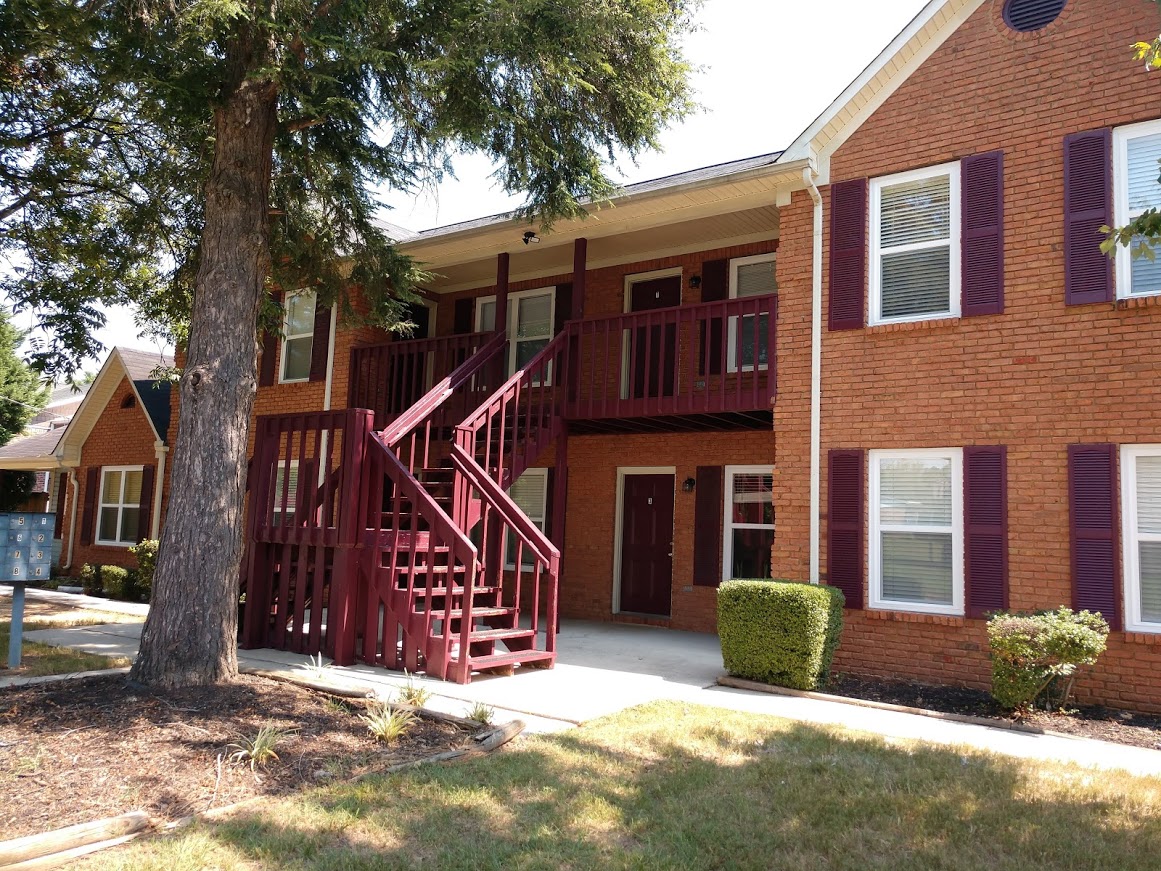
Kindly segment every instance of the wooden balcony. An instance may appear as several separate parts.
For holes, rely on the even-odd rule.
[[[562,376],[569,382],[552,395],[574,433],[755,429],[771,427],[776,382],[774,362],[778,296],[770,295],[574,320],[565,326],[569,339],[568,365],[546,371],[546,382]],[[376,426],[383,428],[415,403],[429,389],[484,346],[492,334],[480,333],[362,347],[353,350],[348,405],[375,410]],[[454,426],[510,373],[499,373],[489,364],[455,400],[441,409],[440,426]],[[504,353],[495,362],[503,366]]]

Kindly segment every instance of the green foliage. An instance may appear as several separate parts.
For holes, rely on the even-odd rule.
[[[824,686],[828,679],[833,656],[841,638],[844,598],[838,588],[800,583],[754,580],[736,580],[722,583],[718,596],[718,628],[725,668],[732,675],[802,690],[811,690]]]
[[[413,707],[423,707],[430,698],[432,694],[429,689],[415,683],[413,676],[408,676],[408,680],[406,684],[399,689],[398,697],[400,701]]]
[[[1006,709],[1034,706],[1039,700],[1047,709],[1058,709],[1065,704],[1070,695],[1078,666],[1094,664],[1105,649],[1109,630],[1108,624],[1100,615],[1086,611],[1076,612],[1063,607],[1055,611],[1036,614],[1000,613],[988,621],[988,635],[993,667],[992,696]]]
[[[6,470],[0,470],[0,512],[16,512],[26,503],[34,489],[36,476],[34,472]]]
[[[495,713],[494,709],[481,702],[476,702],[466,713],[466,718],[474,721],[482,725],[489,725],[492,721]]]
[[[656,146],[660,129],[693,109],[681,47],[699,0],[422,0],[414,3],[385,0],[340,4],[290,0],[258,9],[238,0],[116,0],[78,5],[63,0],[24,0],[0,5],[0,254],[10,254],[19,269],[0,281],[0,290],[22,308],[31,308],[50,337],[33,349],[35,362],[46,370],[71,375],[85,355],[101,351],[92,333],[104,323],[101,305],[135,302],[145,331],[180,341],[188,324],[215,140],[214,113],[245,82],[276,95],[278,124],[268,175],[272,280],[284,287],[311,286],[354,319],[347,288],[359,285],[369,298],[368,320],[390,329],[401,323],[401,304],[425,273],[397,251],[378,221],[377,188],[417,192],[448,174],[452,155],[471,151],[492,159],[500,188],[527,196],[520,215],[543,222],[580,213],[584,199],[600,201],[614,191],[604,164]]]
[[[23,432],[28,423],[45,405],[49,397],[49,392],[38,374],[28,367],[18,355],[18,350],[24,339],[24,334],[12,324],[7,310],[0,308],[0,444],[4,444]],[[4,253],[3,238],[0,234],[0,256]],[[0,143],[0,153],[4,149]]]
[[[367,715],[361,715],[360,719],[366,724],[369,730],[376,739],[389,744],[406,734],[414,726],[418,719],[412,712],[405,710],[397,710],[384,703],[369,706]]]
[[[101,570],[102,566],[85,563],[82,567],[79,577],[80,582],[85,594],[90,595],[97,595],[102,591]]]
[[[159,544],[158,540],[147,539],[128,549],[134,555],[137,561],[137,569],[131,574],[136,594],[144,601],[149,601],[151,597]]]
[[[228,745],[228,749],[233,748],[228,758],[230,762],[236,765],[248,764],[252,772],[259,767],[263,767],[270,762],[279,760],[277,749],[278,745],[291,734],[291,730],[283,729],[272,724],[267,724],[260,728],[253,737],[241,736],[237,742]]]
[[[99,568],[101,590],[106,597],[124,601],[131,600],[135,598],[130,578],[130,573],[126,568],[112,565],[104,565]]]

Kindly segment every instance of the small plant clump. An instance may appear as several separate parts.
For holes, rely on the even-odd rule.
[[[321,651],[316,657],[308,657],[307,664],[297,666],[310,678],[318,680],[324,680],[329,666],[324,663]]]
[[[1057,610],[1036,614],[999,613],[990,619],[988,625],[989,643],[993,667],[992,695],[1001,706],[1008,709],[1042,706],[1047,710],[1058,710],[1064,706],[1071,694],[1077,670],[1080,666],[1094,664],[1106,648],[1109,626],[1101,615],[1087,611],[1076,612],[1063,607]]]
[[[488,725],[491,723],[495,713],[494,709],[481,702],[477,702],[466,713],[467,718],[483,725]]]
[[[368,713],[359,717],[367,724],[368,729],[377,740],[390,744],[404,735],[414,726],[418,718],[412,712],[403,710],[395,710],[386,703],[380,703],[369,708]]]
[[[409,675],[407,683],[400,688],[398,697],[400,702],[415,707],[423,707],[431,697],[432,693],[428,688],[418,685],[414,681],[414,677]]]
[[[232,750],[228,758],[231,763],[237,765],[248,764],[252,772],[270,762],[280,760],[276,748],[291,732],[271,724],[267,724],[259,729],[253,737],[241,737],[239,741],[228,745]]]

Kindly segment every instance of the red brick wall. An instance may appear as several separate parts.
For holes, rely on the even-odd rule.
[[[1129,55],[1129,45],[1158,31],[1154,4],[1091,0],[1070,2],[1060,19],[1041,33],[1018,35],[1002,24],[1000,0],[985,4],[833,155],[831,181],[871,177],[960,159],[970,154],[1002,148],[1005,164],[1006,312],[998,315],[823,334],[823,448],[921,448],[991,443],[1008,444],[1011,606],[1018,609],[1044,608],[1070,602],[1066,447],[1073,442],[1161,442],[1161,382],[1153,376],[1161,365],[1161,308],[1064,305],[1062,139],[1070,133],[1161,116],[1161,76],[1147,74]],[[805,579],[808,559],[810,200],[798,194],[781,215],[778,437],[780,450],[775,486],[778,515],[775,573]],[[985,686],[990,676],[982,621],[850,612],[837,668]],[[1114,634],[1106,657],[1080,687],[1080,697],[1161,711],[1161,637]]]
[[[157,465],[154,433],[143,409],[138,402],[132,408],[121,408],[122,402],[134,392],[129,380],[124,377],[102,412],[82,448],[80,465],[76,470],[78,493],[76,505],[76,533],[72,564],[67,573],[76,576],[85,563],[134,566],[136,561],[126,548],[83,543],[81,536],[87,491],[88,470],[93,467],[124,465]],[[62,524],[63,559],[67,558],[72,502],[70,498]],[[168,471],[165,483],[155,479],[154,487],[163,486],[163,514],[168,495]],[[94,540],[98,520],[94,515]]]

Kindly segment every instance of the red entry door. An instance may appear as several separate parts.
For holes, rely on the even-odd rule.
[[[623,479],[622,529],[620,573],[620,611],[669,617],[671,604],[674,521],[674,499],[675,479],[673,474],[628,474]]]
[[[676,335],[676,324],[669,324],[663,327],[659,324],[648,328],[642,327],[634,330],[632,361],[632,398],[674,396],[677,346]],[[681,305],[681,275],[635,282],[630,286],[630,312],[639,312]]]

